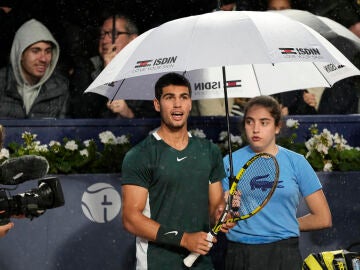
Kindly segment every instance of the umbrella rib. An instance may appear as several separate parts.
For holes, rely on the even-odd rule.
[[[258,80],[257,75],[254,68],[254,64],[251,64],[252,70],[253,68],[253,73],[255,77],[256,82],[260,93],[261,95],[261,90]],[[274,63],[271,64],[274,66]]]
[[[312,63],[319,72],[324,79],[328,84],[329,87],[332,87],[332,85],[322,73],[319,68],[318,68],[314,62],[312,62]]]
[[[125,80],[126,79],[123,79],[120,84],[116,91],[115,92],[115,93],[112,99],[111,98],[111,103],[115,98],[116,96],[119,91]]]

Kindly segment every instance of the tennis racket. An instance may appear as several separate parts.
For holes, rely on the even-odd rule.
[[[222,224],[229,221],[234,222],[247,219],[253,216],[261,210],[267,204],[277,187],[279,175],[279,167],[276,159],[273,155],[266,153],[258,153],[247,161],[239,171],[230,187],[229,194],[225,208],[221,216],[215,225],[207,235],[207,241],[212,242],[213,237],[217,235],[221,228]],[[192,252],[183,261],[187,267],[191,267],[200,254]],[[231,216],[229,219],[229,212]]]

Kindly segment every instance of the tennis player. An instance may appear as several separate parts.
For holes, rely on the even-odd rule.
[[[130,150],[125,156],[122,167],[122,218],[124,226],[128,231],[136,236],[137,270],[179,270],[187,269],[183,263],[183,259],[192,251],[206,256],[201,256],[193,266],[193,269],[214,269],[208,253],[212,244],[207,239],[207,234],[211,228],[209,220],[215,221],[220,216],[225,204],[221,183],[221,179],[225,177],[224,166],[219,148],[211,142],[205,139],[191,136],[187,128],[187,122],[192,105],[190,84],[186,78],[176,73],[169,73],[160,77],[155,86],[155,93],[154,106],[156,111],[160,112],[161,118],[160,128]],[[236,223],[223,224],[222,231],[225,232]]]

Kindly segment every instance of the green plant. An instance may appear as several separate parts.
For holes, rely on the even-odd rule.
[[[115,173],[121,171],[121,166],[124,156],[131,146],[128,136],[123,135],[117,138],[111,131],[105,131],[99,134],[99,138],[103,148],[99,149],[94,139],[90,139],[82,142],[75,140],[64,138],[62,143],[55,141],[50,141],[49,144],[41,144],[41,142],[36,140],[37,135],[26,132],[22,134],[23,144],[12,142],[8,145],[8,149],[2,149],[0,153],[0,162],[11,157],[17,157],[30,154],[43,156],[48,160],[50,168],[48,173],[53,174],[88,173]]]
[[[297,120],[289,119],[286,122],[286,127],[294,131],[290,136],[277,138],[277,144],[294,151],[305,156],[315,171],[360,171],[360,148],[349,146],[343,136],[337,133],[333,134],[325,128],[320,134],[316,123],[309,128],[310,139],[305,142],[296,142],[297,136],[296,131],[300,125]],[[219,146],[223,155],[228,154],[228,134],[226,131],[222,131],[219,135]],[[240,136],[235,136],[231,133],[230,136],[233,152],[243,146],[244,144]],[[197,130],[194,135],[199,134],[203,137],[207,137],[202,130]]]
[[[221,131],[219,134],[219,141],[218,146],[219,146],[222,153],[225,156],[229,151],[228,132],[226,131]],[[243,145],[243,141],[241,137],[242,136],[234,135],[230,133],[230,139],[231,149],[232,151],[236,151],[238,149]]]
[[[356,171],[360,170],[360,148],[349,146],[343,136],[337,133],[333,134],[327,129],[324,129],[320,134],[316,123],[309,127],[309,131],[311,136],[310,139],[303,143],[295,143],[296,135],[295,131],[299,128],[299,124],[296,120],[288,119],[286,123],[287,127],[294,130],[294,132],[289,138],[279,138],[278,143],[283,146],[304,155],[311,165],[316,171]]]
[[[85,140],[84,142],[67,138],[63,138],[62,142],[55,141],[51,141],[47,144],[43,144],[36,139],[38,135],[27,132],[22,134],[23,144],[12,142],[5,148],[1,149],[0,154],[0,162],[12,157],[17,157],[30,154],[44,156],[48,161],[50,166],[49,173],[54,174],[87,173],[120,173],[122,161],[127,151],[131,148],[130,135],[124,135],[117,137],[110,131],[104,131],[99,134],[100,144],[100,148],[94,139]],[[316,124],[312,125],[309,129],[311,137],[308,141],[300,143],[296,142],[297,136],[296,131],[299,127],[298,121],[289,118],[286,123],[286,127],[294,131],[290,136],[277,138],[277,143],[282,146],[301,154],[304,155],[311,165],[316,171],[360,171],[360,148],[356,148],[349,146],[343,136],[337,133],[333,134],[325,128],[320,134]],[[223,155],[228,154],[228,134],[225,130],[219,133],[219,138],[217,143]],[[241,136],[230,134],[230,138],[233,152],[244,145]],[[206,138],[204,131],[200,129],[189,130],[192,135],[197,137]]]

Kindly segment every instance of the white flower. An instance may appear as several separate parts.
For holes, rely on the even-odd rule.
[[[67,149],[73,151],[77,150],[78,149],[78,145],[76,144],[75,140],[71,140],[67,142],[66,141],[65,147],[64,145],[65,149]]]
[[[312,151],[314,148],[315,140],[313,136],[312,138],[310,138],[307,142],[306,140],[305,145],[308,151]]]
[[[327,145],[320,143],[318,143],[315,147],[316,150],[320,153],[328,154],[329,147]]]
[[[84,149],[79,152],[81,156],[83,156],[88,157],[89,155],[89,153],[87,149]]]
[[[129,142],[129,140],[127,136],[123,135],[119,137],[116,137],[116,144],[128,144]]]
[[[99,137],[102,143],[105,144],[115,144],[116,142],[116,138],[114,134],[110,131],[104,131],[99,134]]]
[[[305,158],[309,158],[312,152],[317,152],[321,155],[324,160],[329,153],[330,149],[333,149],[337,151],[340,151],[353,149],[353,147],[347,145],[347,141],[343,138],[343,136],[336,133],[334,135],[327,129],[323,129],[322,133],[313,135],[314,136],[304,143],[308,151]],[[332,171],[333,166],[330,160],[325,160],[323,171]]]
[[[332,170],[332,162],[328,160],[327,160],[324,166],[323,171],[327,172],[331,172]]]
[[[6,158],[7,160],[10,156],[10,154],[8,149],[4,148],[2,148],[0,152],[0,159]]]
[[[39,152],[48,152],[48,146],[45,144],[41,145],[36,145],[34,149]]]
[[[94,140],[92,139],[87,140],[83,141],[83,144],[87,147],[91,146],[90,145],[90,142]]]
[[[49,145],[50,147],[55,146],[60,146],[61,145],[60,142],[52,140],[49,142]]]
[[[206,138],[206,136],[203,130],[196,128],[197,129],[190,130],[190,133],[196,137],[202,138]]]
[[[333,140],[335,145],[334,146],[337,150],[342,151],[340,150],[344,150],[348,149],[346,150],[352,149],[352,147],[348,145],[347,144],[347,140],[342,137],[344,136],[337,134],[339,133],[335,133],[334,137],[333,135]]]
[[[228,141],[224,141],[222,145],[222,147],[226,150],[230,149],[229,148]]]
[[[222,149],[227,150],[229,149],[228,132],[226,131],[221,131],[219,134],[219,141],[221,142],[219,145]],[[234,135],[230,133],[230,141],[232,149],[237,148],[239,148],[243,143],[241,136],[235,135]]]
[[[38,138],[37,137],[37,134],[33,134],[29,132],[25,131],[26,132],[22,133],[22,137],[24,140],[25,137],[29,137],[30,136],[34,139]]]
[[[55,152],[53,153],[57,153],[59,152],[61,147],[61,143],[57,141],[51,140],[49,143],[49,145],[51,149],[51,151]]]
[[[242,145],[243,141],[241,137],[242,136],[235,135],[237,136],[230,134],[230,138],[231,142],[239,145]]]
[[[226,131],[221,131],[219,135],[219,141],[223,141],[226,140],[227,136],[228,136],[228,132]]]
[[[297,129],[299,126],[299,122],[298,120],[290,119],[292,118],[288,119],[287,118],[286,125],[289,129],[290,128]]]

